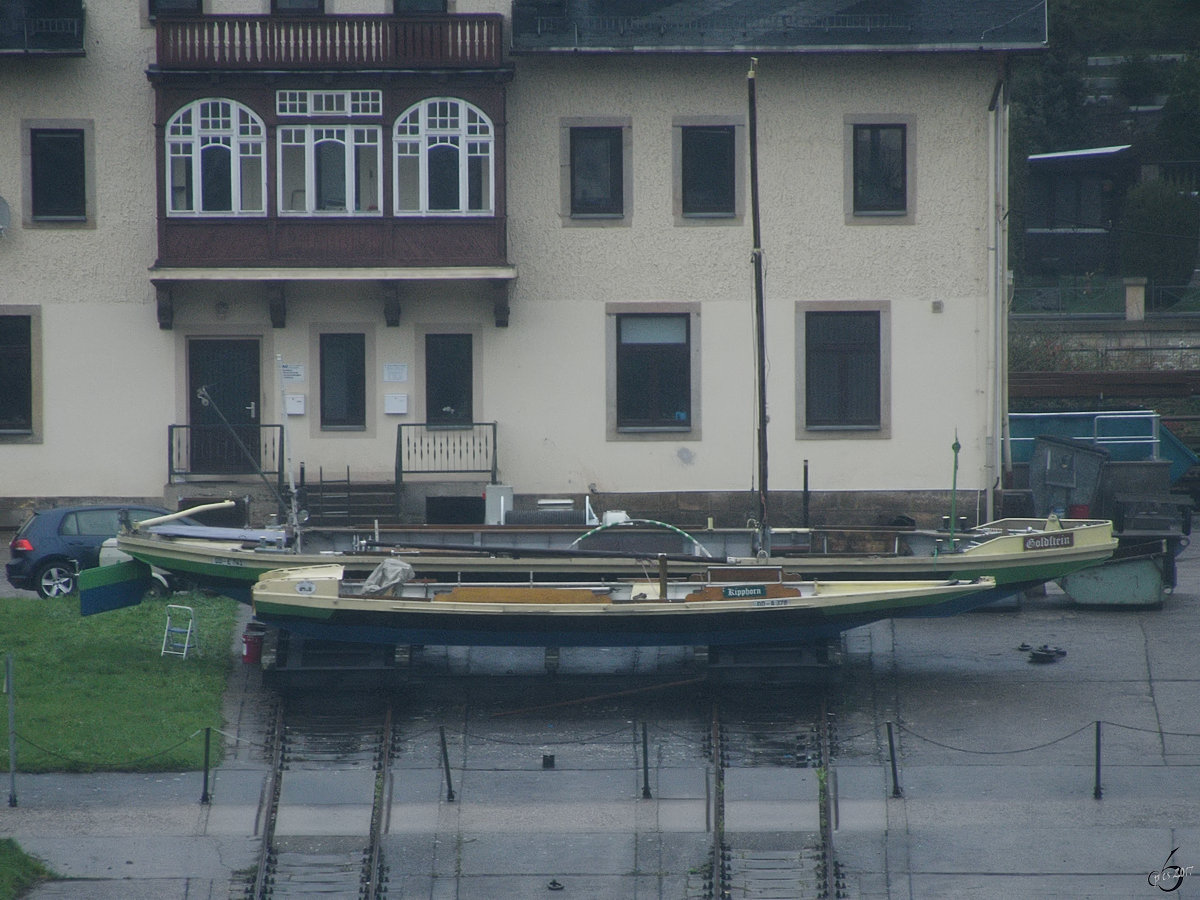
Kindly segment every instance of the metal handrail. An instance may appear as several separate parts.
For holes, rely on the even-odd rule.
[[[487,474],[493,484],[498,483],[498,469],[496,439],[497,422],[472,422],[455,425],[423,422],[398,424],[395,467],[396,484],[402,483],[406,474]]]
[[[1071,434],[1058,436],[1087,441],[1099,447],[1113,446],[1146,445],[1149,449],[1149,458],[1156,461],[1159,457],[1161,417],[1157,412],[1140,410],[1130,411],[1096,412],[1016,413],[1009,413],[1010,421],[1019,420],[1053,419],[1060,421],[1064,419],[1086,423],[1078,429],[1073,429]],[[1127,435],[1104,433],[1104,424],[1116,422],[1139,422],[1143,420],[1148,424],[1147,432]],[[1010,431],[1010,440],[1014,443],[1032,443],[1037,437],[1012,437]]]

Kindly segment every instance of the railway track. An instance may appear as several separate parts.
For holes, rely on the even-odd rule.
[[[380,848],[389,800],[388,779],[393,741],[392,708],[386,698],[340,697],[333,702],[322,694],[288,698],[277,710],[271,737],[273,758],[258,866],[243,895],[256,900],[323,897],[357,897],[369,900],[385,895],[386,871]]]
[[[798,900],[847,897],[834,852],[835,820],[831,766],[836,723],[820,692],[714,685],[695,678],[647,684],[645,679],[540,677],[434,679],[403,691],[334,696],[320,690],[290,695],[280,703],[274,726],[272,773],[266,793],[259,866],[234,896],[261,898],[316,897],[374,898],[392,896],[489,895],[530,896],[571,886],[573,896],[624,894],[680,900]],[[755,822],[755,810],[784,802],[786,822]],[[686,820],[663,829],[657,798]],[[606,855],[629,847],[632,859],[611,869]],[[400,817],[405,826],[392,834],[391,817]],[[612,820],[627,822],[613,834]]]

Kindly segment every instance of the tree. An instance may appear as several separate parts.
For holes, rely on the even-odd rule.
[[[1200,57],[1190,56],[1177,66],[1168,97],[1163,107],[1161,119],[1156,131],[1161,158],[1167,160],[1200,160]]]
[[[1157,285],[1181,285],[1187,283],[1195,266],[1200,228],[1200,204],[1190,193],[1182,192],[1173,184],[1158,179],[1133,186],[1127,195],[1119,238],[1122,268],[1126,276],[1144,276]]]

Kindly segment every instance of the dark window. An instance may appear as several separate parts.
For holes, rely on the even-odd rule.
[[[202,13],[202,0],[149,0],[149,11],[151,16],[170,15],[198,15]]]
[[[365,429],[365,336],[360,333],[334,333],[320,335],[320,361],[321,427],[325,429]]]
[[[735,214],[735,151],[734,140],[735,130],[733,126],[688,126],[682,128],[681,163],[681,180],[682,214],[687,215],[731,216]]]
[[[473,363],[472,334],[427,334],[425,339],[426,419],[429,424],[447,426],[472,424],[473,418]]]
[[[854,213],[904,214],[907,210],[906,125],[854,125],[853,170],[854,174],[853,195]]]
[[[324,12],[324,0],[272,0],[272,12],[278,14],[320,14]]]
[[[84,133],[83,129],[40,129],[31,131],[32,215],[34,219],[64,220],[80,220],[86,217],[85,162]]]
[[[621,127],[575,127],[570,130],[571,176],[571,215],[623,215],[623,133]]]
[[[460,158],[458,148],[450,144],[441,144],[430,149],[427,156],[429,187],[429,209],[439,211],[446,210],[455,211],[460,209],[459,190],[459,164]]]
[[[622,428],[671,428],[688,429],[691,425],[690,318],[686,315],[627,314],[617,317],[617,427]]]
[[[416,13],[428,14],[433,13],[444,13],[446,9],[446,0],[394,0],[394,11],[396,15],[402,15]]]
[[[232,165],[230,148],[219,144],[208,144],[201,151],[202,189],[202,209],[207,212],[232,210]]]
[[[32,412],[32,321],[30,316],[10,315],[0,317],[0,386],[0,434],[31,434],[33,429]]]
[[[880,378],[880,314],[876,311],[863,312],[807,312],[805,320],[805,345],[806,423],[808,427],[840,427],[877,428],[881,425]]]

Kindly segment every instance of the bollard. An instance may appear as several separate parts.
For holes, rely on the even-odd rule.
[[[1102,798],[1101,775],[1101,723],[1098,719],[1095,723],[1095,765],[1094,788],[1094,798],[1098,800]]]
[[[12,653],[7,653],[5,661],[4,689],[8,699],[9,773],[10,790],[8,800],[8,806],[14,808],[18,806],[15,774],[16,776],[17,756],[15,722],[15,690],[13,664],[14,660]]]
[[[898,771],[893,730],[893,724],[890,720],[886,722],[893,786],[892,797],[901,797],[902,795],[898,782]]]
[[[643,778],[643,784],[642,799],[651,799],[651,793],[649,783],[648,750],[647,725],[644,721],[642,724],[642,756]]]
[[[203,758],[203,781],[202,794],[200,800],[200,804],[209,804],[211,800],[209,788],[210,755],[211,733],[211,727],[205,727],[205,738]]]
[[[448,802],[452,802],[456,798],[452,787],[447,745],[444,726],[439,726],[440,741],[446,785],[446,798]]]

